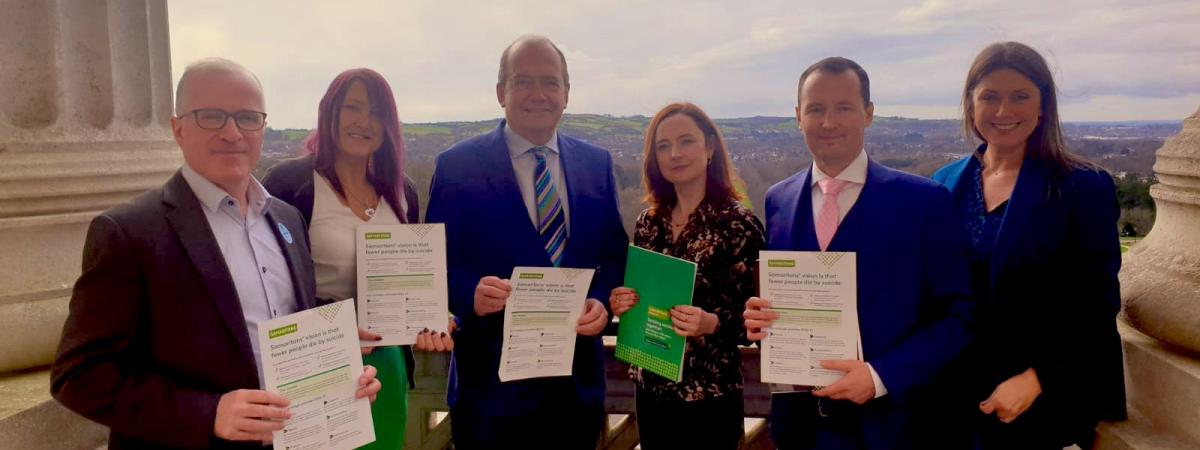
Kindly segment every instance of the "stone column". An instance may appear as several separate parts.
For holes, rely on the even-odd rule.
[[[1158,151],[1154,168],[1159,182],[1150,191],[1156,203],[1157,215],[1152,231],[1125,255],[1121,276],[1123,307],[1122,321],[1119,325],[1123,341],[1130,420],[1121,424],[1110,424],[1101,427],[1100,443],[1107,448],[1200,448],[1200,375],[1200,111],[1183,121],[1182,131],[1167,140]]]
[[[161,183],[180,165],[181,157],[173,142],[169,125],[172,97],[166,3],[162,0],[73,1],[69,0],[0,0],[0,129],[0,373],[50,364],[63,324],[72,285],[80,272],[80,255],[88,221],[97,213]]]

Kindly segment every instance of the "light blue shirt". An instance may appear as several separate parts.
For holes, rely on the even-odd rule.
[[[251,176],[247,194],[247,214],[243,219],[238,203],[229,194],[185,164],[182,168],[182,175],[198,199],[234,283],[246,325],[261,384],[263,380],[257,329],[260,322],[296,312],[300,309],[295,294],[288,264],[275,236],[276,232],[265,215],[270,202],[275,201],[258,181]],[[294,236],[304,230],[288,230]],[[215,270],[215,268],[202,268],[202,270]]]
[[[536,159],[531,151],[536,145],[531,143],[509,128],[506,122],[503,132],[519,188],[530,219],[534,226],[538,225],[536,202],[536,191],[533,178],[536,170]],[[562,206],[564,215],[564,223],[567,228],[568,237],[570,232],[570,216],[566,182],[563,175],[556,130],[545,146],[552,150],[544,156]]]

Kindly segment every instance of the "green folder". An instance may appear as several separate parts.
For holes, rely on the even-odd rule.
[[[620,317],[615,354],[617,358],[676,382],[681,381],[686,343],[686,339],[674,332],[670,315],[671,308],[680,305],[691,305],[697,268],[695,263],[630,245],[627,258],[624,285],[635,290],[640,300],[635,306]]]

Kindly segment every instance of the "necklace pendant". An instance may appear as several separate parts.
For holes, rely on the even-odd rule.
[[[373,217],[376,212],[376,208],[374,208],[369,207],[364,209],[364,213],[369,217]]]

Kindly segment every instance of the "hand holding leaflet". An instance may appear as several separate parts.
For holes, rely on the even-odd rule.
[[[375,441],[369,398],[380,389],[372,368],[365,372],[361,360],[353,300],[346,300],[259,323],[257,337],[263,350],[260,361],[267,390],[286,399],[290,416],[274,434],[275,448],[331,449],[351,449]],[[369,377],[368,386],[361,385]]]
[[[595,270],[588,269],[515,267],[511,279],[512,291],[504,311],[504,336],[502,344],[499,377],[502,382],[539,377],[564,376],[571,374],[579,318],[583,314],[585,299]]]
[[[778,316],[769,328],[760,331],[765,334],[762,343],[762,382],[812,386],[829,386],[839,381],[847,373],[821,365],[821,361],[844,360],[860,360],[857,306],[856,259],[855,253],[761,251],[760,256],[760,290],[763,298],[769,301],[771,312]]]
[[[411,224],[407,225],[362,225],[357,228],[357,278],[359,322],[366,331],[383,337],[377,340],[362,341],[364,347],[395,345],[414,345],[422,331],[447,332],[448,304],[448,290],[445,233],[443,224]]]

